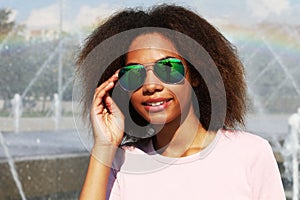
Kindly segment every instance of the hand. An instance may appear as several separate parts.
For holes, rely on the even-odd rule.
[[[113,100],[109,95],[109,91],[114,87],[115,83],[114,82],[119,79],[116,73],[109,79],[100,85],[95,91],[93,102],[91,108],[90,114],[92,125],[94,137],[94,144],[92,154],[97,154],[97,157],[102,157],[105,152],[112,148],[116,149],[121,142],[124,134],[124,116],[123,114]]]

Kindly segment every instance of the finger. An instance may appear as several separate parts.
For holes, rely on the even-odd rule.
[[[96,92],[99,91],[103,90],[103,88],[105,88],[110,82],[114,82],[118,80],[118,73],[115,73],[114,75],[109,78],[109,79],[104,82],[98,87],[96,88]]]
[[[122,116],[122,112],[121,111],[117,105],[112,98],[113,97],[107,96],[105,98],[105,103],[106,107],[110,113],[117,117],[121,117]]]
[[[108,90],[112,89],[113,85],[110,85],[110,84],[115,82],[118,78],[118,73],[116,72],[113,76],[109,77],[111,78],[101,84],[100,86],[95,89],[95,91],[94,95],[93,100],[95,100],[95,97],[102,98],[108,91]],[[105,91],[103,94],[103,90]]]
[[[93,99],[93,107],[94,111],[92,111],[96,114],[103,114],[104,109],[106,109],[104,105],[101,103],[103,103],[103,99],[108,95],[109,90],[111,90],[114,86],[114,80],[115,82],[118,78],[118,71],[106,81],[103,83],[97,88],[96,88]]]
[[[104,107],[102,104],[94,108],[94,113],[97,115],[102,114],[104,111]]]
[[[105,87],[104,87],[100,90],[96,90],[95,94],[94,95],[94,105],[96,105],[96,106],[101,104],[105,95],[108,95],[108,93],[114,86],[114,82],[110,82],[108,83],[107,83]]]

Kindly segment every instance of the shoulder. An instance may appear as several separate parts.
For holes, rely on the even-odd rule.
[[[251,133],[243,131],[236,131],[222,130],[220,145],[222,143],[224,151],[229,150],[226,158],[233,163],[233,167],[236,171],[238,170],[237,166],[240,166],[243,171],[244,171],[247,178],[247,181],[251,187],[254,199],[284,199],[284,193],[277,164],[271,146],[267,140],[261,137]]]
[[[259,136],[245,131],[229,130],[222,130],[221,133],[219,144],[220,150],[226,152],[231,155],[233,156],[233,155],[237,157],[242,160],[246,159],[247,161],[245,162],[250,162],[257,159],[259,157],[270,157],[274,156],[273,153],[271,146],[267,140]]]
[[[230,144],[246,147],[251,147],[252,151],[254,147],[258,148],[265,148],[268,146],[270,146],[268,141],[260,136],[245,131],[235,130],[221,130],[221,139],[223,142],[232,143]]]

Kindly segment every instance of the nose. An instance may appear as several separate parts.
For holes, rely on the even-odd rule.
[[[145,81],[142,87],[144,95],[145,94],[151,94],[160,91],[162,91],[164,87],[163,84],[157,77],[154,73],[153,70],[147,70],[146,77]]]

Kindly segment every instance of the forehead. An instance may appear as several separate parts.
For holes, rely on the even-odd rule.
[[[147,33],[149,34],[144,34],[139,36],[134,39],[129,47],[127,55],[127,61],[130,62],[138,61],[141,62],[151,62],[168,56],[177,57],[179,58],[178,52],[174,45],[169,39],[162,35],[158,33]]]

